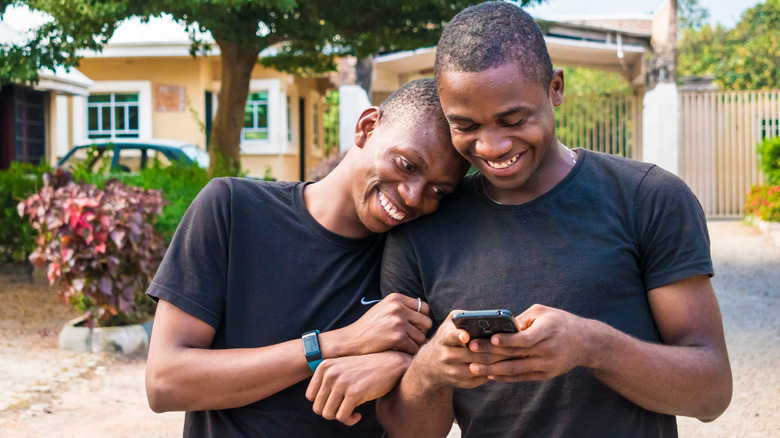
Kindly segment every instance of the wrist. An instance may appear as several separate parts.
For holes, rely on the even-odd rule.
[[[452,386],[448,383],[436,373],[440,365],[429,359],[429,353],[433,353],[432,348],[428,345],[423,345],[411,362],[407,371],[407,375],[413,380],[415,388],[424,393],[436,394],[443,392],[452,392]]]
[[[343,329],[338,329],[321,333],[319,336],[320,348],[321,353],[324,359],[341,357],[350,355],[349,348],[341,335]]]

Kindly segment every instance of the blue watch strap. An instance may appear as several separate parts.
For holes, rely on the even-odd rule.
[[[310,368],[314,372],[323,359],[320,351],[318,339],[319,330],[313,330],[303,334],[302,338],[305,357]]]

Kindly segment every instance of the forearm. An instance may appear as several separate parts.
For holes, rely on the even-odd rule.
[[[247,405],[272,395],[307,378],[312,374],[305,360],[301,340],[294,340],[271,346],[251,349],[214,350],[198,348],[151,349],[147,365],[146,387],[150,406],[156,412],[228,409]]]
[[[599,380],[634,403],[648,410],[668,414],[695,417],[708,422],[719,416],[728,406],[731,396],[731,373],[725,349],[713,344],[670,345],[656,344],[640,341],[602,323],[590,320],[589,337],[593,341],[588,351],[593,352],[586,366]]]
[[[393,438],[406,437],[446,437],[452,426],[454,418],[453,403],[453,391],[452,387],[431,384],[424,376],[420,364],[415,360],[394,390],[378,400],[377,405],[378,419],[383,426],[388,436]]]

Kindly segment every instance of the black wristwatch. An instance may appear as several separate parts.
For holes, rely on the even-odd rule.
[[[322,356],[320,350],[318,339],[319,330],[313,330],[303,334],[302,338],[305,357],[312,372],[314,372],[318,366],[322,361]]]

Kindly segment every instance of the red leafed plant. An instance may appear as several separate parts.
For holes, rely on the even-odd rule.
[[[47,275],[51,285],[56,285],[59,297],[85,313],[89,325],[112,326],[132,324],[146,321],[153,315],[155,303],[144,294],[165,253],[165,241],[154,231],[152,223],[161,212],[164,202],[159,191],[131,187],[115,180],[108,181],[102,190],[93,185],[69,182],[57,187],[52,184],[52,178],[47,175],[44,179],[44,186],[39,193],[31,196],[18,205],[19,216],[29,215],[29,221],[37,232],[37,247],[29,257],[36,267],[48,266]]]

